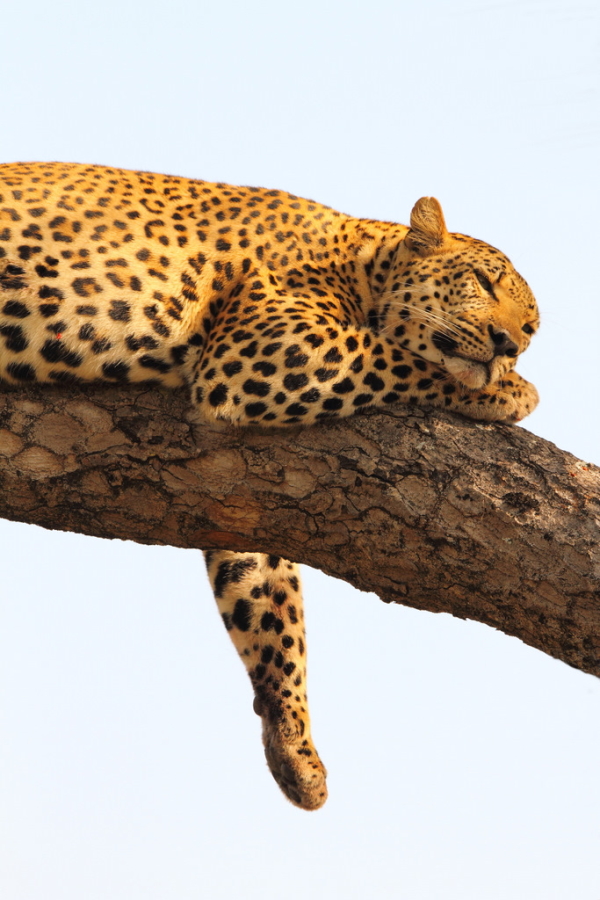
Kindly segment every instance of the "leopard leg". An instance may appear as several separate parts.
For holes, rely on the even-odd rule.
[[[264,750],[270,771],[287,798],[297,806],[310,810],[320,808],[327,798],[326,771],[312,742],[306,692],[306,655],[303,606],[297,565],[279,557],[260,553],[238,553],[230,551],[206,551],[205,556],[209,577],[221,616],[237,650],[248,671],[255,693],[254,710],[262,718]]]

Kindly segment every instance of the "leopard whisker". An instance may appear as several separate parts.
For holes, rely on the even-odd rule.
[[[404,308],[409,309],[414,319],[423,321],[437,328],[441,328],[445,333],[459,337],[464,337],[464,331],[443,317],[427,311],[405,306]],[[386,324],[381,330],[380,333],[390,332],[398,326],[398,322]]]

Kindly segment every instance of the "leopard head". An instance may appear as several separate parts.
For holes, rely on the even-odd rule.
[[[378,314],[382,333],[398,341],[399,345],[446,370],[452,378],[471,389],[480,389],[500,378],[513,368],[518,357],[527,347],[539,324],[539,315],[535,299],[529,287],[504,254],[488,244],[465,235],[447,232],[442,207],[435,198],[422,197],[412,210],[409,230],[397,249],[384,290],[380,293]]]

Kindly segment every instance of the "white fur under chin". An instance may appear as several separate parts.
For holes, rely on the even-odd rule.
[[[476,390],[485,387],[490,381],[488,368],[485,364],[474,361],[456,357],[449,357],[444,362],[445,367],[455,380],[469,388]]]

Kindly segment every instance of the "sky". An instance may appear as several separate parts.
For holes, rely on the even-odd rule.
[[[305,570],[310,696],[315,742],[329,770],[329,801],[323,810],[309,814],[286,804],[266,769],[248,681],[216,613],[199,552],[88,538],[0,521],[0,896],[6,900],[224,900],[268,897],[431,900],[600,900],[600,682],[482,625],[387,604],[312,570]],[[2,15],[0,160],[77,160],[288,190],[358,216],[405,222],[420,195],[438,196],[450,229],[482,238],[506,252],[538,296],[543,326],[517,368],[541,391],[541,406],[522,426],[586,460],[600,465],[598,291],[590,273],[597,260],[600,138],[600,9],[592,0],[406,0],[267,2],[122,0],[97,3],[4,0]]]

